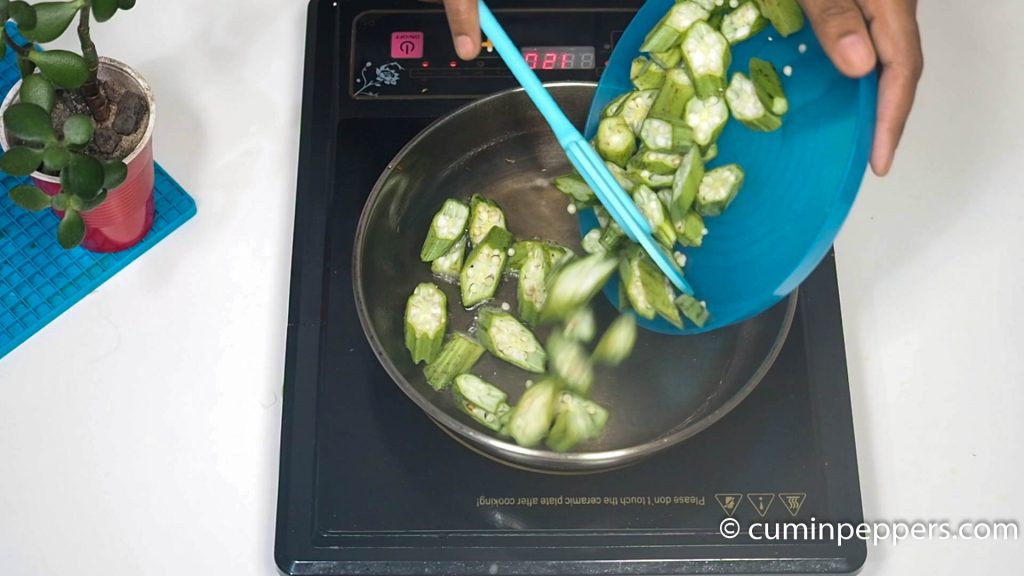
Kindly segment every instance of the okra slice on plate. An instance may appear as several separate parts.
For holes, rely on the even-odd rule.
[[[528,387],[510,414],[505,430],[521,447],[533,447],[540,443],[547,435],[551,427],[555,415],[555,411],[559,390],[557,379],[551,378],[546,378]]]
[[[446,295],[434,283],[420,283],[407,300],[404,329],[406,346],[416,364],[423,362],[429,363],[435,359],[442,349],[448,320]]]
[[[757,34],[767,26],[768,20],[763,18],[759,9],[753,0],[747,0],[723,17],[720,27],[723,36],[733,45],[746,40]]]
[[[693,1],[684,1],[675,4],[662,19],[649,33],[640,49],[643,52],[658,52],[667,50],[678,44],[683,34],[696,22],[700,20],[706,20],[709,16],[709,12]]]
[[[676,46],[665,51],[651,52],[649,55],[652,61],[660,66],[667,71],[672,69],[679,65],[682,59],[682,55],[680,47]]]
[[[749,65],[750,69],[750,76],[758,96],[765,107],[773,113],[779,116],[785,115],[788,111],[789,104],[784,92],[780,76],[772,63],[758,58],[752,58]]]
[[[716,95],[706,98],[694,98],[689,101],[686,107],[685,118],[686,122],[693,130],[695,142],[702,147],[708,146],[718,138],[725,126],[729,116],[729,110],[724,100]]]
[[[636,150],[636,142],[635,135],[627,122],[620,116],[603,119],[599,124],[596,140],[597,150],[603,159],[623,168]]]
[[[420,258],[424,262],[431,262],[445,255],[452,246],[462,237],[465,232],[471,209],[463,202],[449,198],[433,218],[426,238],[421,250]]]
[[[701,151],[703,155],[703,161],[705,164],[709,163],[717,157],[719,153],[719,148],[716,142],[713,142],[705,147],[701,147]]]
[[[707,172],[701,182],[697,195],[696,204],[698,212],[703,216],[717,216],[723,213],[735,198],[743,183],[745,175],[742,169],[736,164],[729,164]]]
[[[620,263],[620,274],[625,293],[629,304],[638,315],[652,321],[657,315],[657,311],[648,295],[644,285],[643,274],[641,267],[641,253],[632,247],[623,256]]]
[[[588,254],[596,254],[605,252],[606,250],[600,242],[601,237],[603,232],[601,228],[594,228],[589,231],[583,238],[581,241],[581,248]]]
[[[645,253],[637,247],[630,250],[626,260],[626,265],[622,272],[626,285],[627,296],[633,308],[639,315],[652,320],[656,315],[660,315],[674,325],[681,328],[682,324],[679,312],[674,303],[675,297],[674,289],[669,281]]]
[[[682,120],[682,107],[676,119],[665,119],[649,117],[645,121],[641,129],[640,137],[643,144],[648,150],[679,154],[688,151],[693,145],[693,130]]]
[[[593,191],[578,174],[570,174],[555,178],[553,183],[558,190],[573,200],[574,203],[580,208],[593,206],[598,202]]]
[[[608,411],[593,401],[568,393],[563,393],[559,395],[554,424],[549,433],[546,443],[551,450],[558,452],[567,452],[579,443],[598,438],[605,428],[608,418]]]
[[[622,228],[615,222],[611,221],[602,229],[599,241],[604,251],[602,252],[611,253],[618,249],[627,239],[626,235]]]
[[[631,160],[631,164],[639,168],[648,170],[654,174],[665,175],[673,175],[678,169],[682,160],[682,156],[678,154],[653,150],[642,149]]]
[[[547,354],[532,332],[512,315],[499,309],[485,308],[480,311],[477,322],[480,341],[491,354],[500,359],[524,370],[535,373],[544,373],[547,362]]]
[[[556,329],[551,332],[547,342],[548,353],[552,370],[560,379],[567,389],[583,396],[588,395],[593,384],[594,376],[593,367],[587,351],[581,343],[569,338],[560,329]]]
[[[664,82],[666,71],[658,64],[645,57],[641,56],[634,59],[631,65],[630,76],[632,83],[637,90],[644,90],[659,89]]]
[[[676,244],[676,233],[663,205],[655,192],[646,186],[640,186],[633,192],[633,200],[639,210],[643,215],[650,225],[654,237],[663,245],[670,248]]]
[[[695,88],[692,80],[686,70],[679,68],[672,68],[666,74],[665,82],[654,101],[649,113],[649,117],[672,121],[682,118],[687,103],[695,94]]]
[[[458,283],[460,273],[464,265],[467,242],[467,236],[463,235],[445,254],[431,263],[431,271],[439,277],[449,282]]]
[[[507,394],[495,386],[472,374],[463,374],[455,378],[452,389],[456,399],[458,407],[477,422],[494,431],[499,431],[502,426],[502,421],[511,408],[507,402],[508,398]]]
[[[675,175],[671,192],[671,201],[668,205],[669,209],[669,215],[677,232],[680,232],[680,225],[690,211],[696,198],[699,187],[704,175],[704,166],[699,148],[693,146],[683,158]]]
[[[673,223],[677,233],[677,238],[679,243],[684,246],[695,247],[700,247],[706,234],[706,227],[702,217],[697,211],[692,210],[683,217],[683,219]]]
[[[656,189],[666,188],[671,186],[674,180],[674,175],[670,174],[659,174],[647,169],[634,165],[626,170],[628,177],[637,182],[637,186],[633,190],[633,194],[640,186],[644,186]]]
[[[495,202],[476,194],[471,198],[471,210],[469,222],[469,240],[474,246],[482,242],[493,227],[498,227],[507,230],[505,214]]]
[[[607,118],[617,116],[621,110],[623,104],[630,94],[629,91],[612,100],[605,108],[602,113],[602,118]]]
[[[456,376],[469,372],[485,352],[485,348],[479,343],[467,335],[456,332],[444,346],[435,360],[427,365],[424,371],[427,382],[436,390],[442,390],[450,385]]]
[[[692,75],[697,95],[703,98],[720,95],[725,87],[726,74],[731,63],[731,52],[728,40],[719,32],[705,22],[700,21],[695,23],[688,31],[682,45],[682,52],[688,68]]]
[[[551,268],[548,252],[540,242],[524,247],[526,255],[520,268],[518,282],[518,306],[519,316],[526,322],[532,325],[537,325],[547,297],[547,278]]]
[[[479,244],[475,246],[466,260],[460,275],[460,289],[463,306],[468,309],[473,307],[493,297],[501,280],[505,265],[508,258],[508,249],[512,242],[512,235],[505,229],[498,227],[493,227]]]
[[[787,37],[803,29],[805,19],[803,11],[797,0],[755,0],[762,15],[770,21],[776,29],[783,37]]]
[[[647,117],[659,93],[659,90],[644,90],[633,92],[623,105],[619,115],[626,122],[635,138],[640,132],[644,121]]]
[[[612,366],[616,366],[630,356],[636,343],[637,335],[636,319],[631,313],[620,314],[605,331],[594,350],[592,357],[594,362]]]
[[[710,315],[705,303],[697,300],[692,296],[685,294],[681,294],[676,300],[676,304],[682,312],[685,317],[699,327],[703,327],[709,318]]]
[[[780,118],[765,107],[757,93],[754,83],[743,73],[737,72],[733,76],[725,95],[727,103],[735,118],[752,130],[767,132],[776,130],[781,126],[782,122]]]
[[[623,189],[624,191],[629,192],[635,188],[636,184],[626,172],[623,167],[609,161],[605,161],[606,166],[617,182]]]
[[[616,258],[607,254],[594,254],[568,263],[555,273],[548,286],[548,292],[542,315],[543,320],[565,319],[576,309],[589,303],[614,273],[617,266]]]

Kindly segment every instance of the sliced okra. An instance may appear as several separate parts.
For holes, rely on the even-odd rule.
[[[641,47],[641,52],[658,52],[666,50],[678,44],[683,34],[696,22],[708,18],[709,12],[696,3],[691,1],[677,2],[651,31],[646,38],[644,43]]]
[[[662,175],[673,174],[677,171],[682,161],[683,156],[679,154],[643,149],[630,161],[632,165],[640,169],[646,169],[653,173]]]
[[[767,25],[768,21],[762,15],[756,4],[751,0],[747,0],[724,16],[719,29],[729,42],[734,45],[750,38],[762,31]]]
[[[610,221],[602,230],[599,241],[605,252],[611,253],[615,251],[627,240],[627,236],[621,227],[615,221]]]
[[[744,181],[745,175],[742,169],[736,164],[728,164],[707,172],[702,180],[697,194],[696,205],[697,211],[703,216],[717,216],[723,213],[735,198]]]
[[[633,192],[633,199],[638,208],[650,225],[654,237],[663,245],[671,248],[676,243],[676,234],[665,208],[655,192],[646,186],[640,186]]]
[[[650,110],[649,117],[672,121],[682,118],[687,102],[696,94],[693,82],[687,71],[680,68],[671,68],[666,74],[665,81]]]
[[[621,110],[623,104],[630,94],[629,91],[612,100],[605,108],[602,114],[602,118],[607,118],[617,116]]]
[[[418,364],[422,362],[431,363],[437,356],[443,347],[448,318],[447,311],[447,297],[434,283],[420,283],[407,300],[404,326],[405,344],[411,355],[414,363]]]
[[[575,341],[587,343],[591,342],[596,335],[596,321],[593,309],[589,306],[585,306],[578,309],[569,316],[566,320],[563,329],[564,335],[568,338]]]
[[[703,147],[708,146],[718,138],[725,126],[729,116],[729,110],[724,100],[716,96],[712,96],[708,98],[692,98],[686,106],[685,118],[686,122],[693,130],[695,143]]]
[[[756,92],[763,105],[777,116],[783,116],[788,112],[789,104],[783,89],[781,79],[776,69],[772,63],[758,58],[752,58],[750,62],[750,77],[755,87]]]
[[[496,226],[491,228],[482,241],[473,248],[466,260],[460,275],[460,287],[462,303],[465,308],[469,309],[493,297],[501,280],[508,257],[507,251],[513,240],[512,235],[506,230]]]
[[[491,354],[500,359],[524,370],[535,373],[544,373],[547,362],[547,354],[531,331],[510,314],[499,309],[485,308],[480,311],[477,321],[480,341]]]
[[[633,194],[639,186],[645,186],[656,189],[671,187],[674,177],[672,174],[659,174],[635,165],[628,168],[626,172],[630,179],[636,181],[638,186],[633,188]]]
[[[547,435],[551,427],[555,414],[556,404],[560,388],[556,378],[546,378],[534,384],[525,390],[518,403],[512,410],[509,415],[505,430],[521,447],[533,447],[540,443]]]
[[[657,312],[647,293],[644,283],[641,252],[631,248],[621,259],[619,270],[625,294],[629,304],[638,315],[652,321],[656,317]]]
[[[776,29],[783,37],[787,37],[799,31],[803,28],[805,20],[803,11],[797,0],[755,0],[762,15],[770,21]]]
[[[565,336],[561,330],[556,329],[551,332],[547,342],[548,355],[552,372],[557,375],[567,389],[583,396],[588,395],[593,383],[594,375],[593,367],[587,351],[581,343]]]
[[[565,319],[578,308],[585,305],[594,297],[613,274],[617,266],[616,258],[607,254],[594,254],[568,263],[554,274],[548,286],[548,292],[542,316],[546,320]]]
[[[679,65],[682,60],[682,54],[679,46],[675,46],[665,51],[651,52],[649,55],[651,60],[667,71],[672,69]]]
[[[630,73],[630,77],[634,87],[638,90],[644,90],[659,89],[664,82],[666,73],[664,68],[645,57],[641,56],[634,59],[631,65]]]
[[[421,250],[420,258],[424,262],[431,262],[444,255],[465,233],[471,209],[464,202],[448,198],[433,218],[427,236]]]
[[[597,150],[603,159],[623,168],[636,150],[636,140],[635,135],[627,121],[620,116],[605,118],[600,122],[597,134],[596,143]]]
[[[622,166],[616,164],[609,161],[606,161],[605,163],[610,172],[621,187],[627,192],[631,192],[635,187],[637,183],[629,176]]]
[[[631,95],[624,103],[619,115],[628,125],[633,133],[634,137],[639,134],[644,121],[647,117],[659,93],[659,90],[644,90],[633,92]]]
[[[701,148],[703,160],[705,164],[706,164],[717,158],[719,154],[719,148],[716,142],[712,142],[707,146]]]
[[[673,224],[676,230],[678,242],[683,246],[694,247],[701,247],[705,233],[706,228],[702,216],[697,212],[692,210],[679,220],[674,220]]]
[[[676,300],[676,304],[686,318],[699,327],[704,327],[710,315],[705,303],[699,301],[695,298],[687,294],[682,294]]]
[[[518,310],[520,318],[532,325],[536,325],[540,318],[540,313],[544,306],[547,295],[546,283],[551,266],[547,251],[540,242],[524,248],[526,255],[519,270],[518,287]]]
[[[555,178],[553,182],[554,186],[561,192],[573,200],[577,207],[589,207],[598,203],[597,199],[593,191],[580,175],[576,174],[570,174]]]
[[[467,243],[467,236],[463,235],[445,254],[431,263],[431,271],[437,276],[448,282],[458,283],[460,273],[463,267],[465,258]]]
[[[673,183],[671,201],[668,205],[669,209],[669,215],[678,233],[679,231],[679,223],[683,222],[686,216],[690,211],[696,198],[699,187],[704,175],[704,165],[699,148],[693,146],[688,153],[684,156],[679,168],[676,172]]]
[[[752,130],[765,132],[777,130],[782,124],[781,119],[765,107],[757,93],[754,83],[741,72],[736,72],[725,94],[726,100],[734,118],[738,120]]]
[[[640,137],[643,144],[648,150],[680,154],[685,152],[693,146],[693,131],[682,119],[682,111],[676,119],[665,119],[649,117],[645,121],[641,130]]]
[[[594,362],[612,366],[617,366],[631,355],[637,339],[637,331],[636,318],[631,314],[627,313],[619,315],[605,331],[598,343],[591,358]]]
[[[691,73],[697,95],[703,98],[720,95],[725,88],[727,72],[731,63],[731,52],[728,40],[719,32],[705,22],[697,22],[688,31],[682,45],[682,52],[688,68]]]
[[[593,228],[585,234],[581,241],[581,248],[588,254],[595,254],[602,253],[606,251],[603,245],[601,245],[600,240],[603,231],[599,228]]]
[[[495,386],[471,374],[464,374],[455,378],[452,389],[455,396],[458,407],[477,422],[494,431],[499,431],[502,426],[502,419],[512,410],[507,401],[507,394]]]
[[[637,246],[627,254],[629,276],[626,281],[627,295],[634,309],[642,316],[649,319],[653,319],[655,315],[659,315],[681,329],[682,323],[679,312],[674,303],[675,293],[671,283],[662,273],[646,253]]]
[[[468,229],[470,243],[474,246],[482,242],[492,228],[497,227],[507,230],[505,214],[498,204],[478,194],[474,194],[471,200],[471,210]]]
[[[556,452],[567,452],[580,443],[598,438],[604,429],[608,419],[608,411],[594,402],[566,392],[559,395],[554,422],[546,441],[547,447]]]
[[[456,332],[444,346],[436,359],[425,367],[424,372],[427,382],[436,390],[442,390],[451,384],[455,377],[470,371],[484,353],[485,349],[482,345],[467,335]]]

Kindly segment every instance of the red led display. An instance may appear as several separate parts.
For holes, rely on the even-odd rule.
[[[576,70],[595,69],[595,52],[594,47],[586,46],[547,46],[545,47],[529,47],[521,48],[524,58],[530,68],[536,70]]]

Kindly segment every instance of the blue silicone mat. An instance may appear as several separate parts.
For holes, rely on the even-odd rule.
[[[157,164],[155,183],[155,218],[151,232],[137,245],[128,250],[111,254],[98,254],[79,248],[67,251],[60,247],[56,239],[57,216],[48,210],[37,213],[30,213],[14,205],[8,197],[8,190],[28,180],[0,174],[0,359],[6,355],[190,219],[196,212],[195,201]],[[12,51],[8,50],[0,65],[0,99],[20,78]]]

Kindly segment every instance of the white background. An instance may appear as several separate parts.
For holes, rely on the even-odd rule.
[[[65,574],[179,575],[186,573],[274,575],[273,550],[281,396],[306,6],[301,0],[145,0],[93,33],[101,53],[132,63],[152,83],[159,98],[156,151],[160,162],[193,194],[199,205],[199,216],[0,362],[0,572],[10,576]],[[917,106],[893,173],[885,180],[869,177],[837,248],[865,513],[869,520],[1024,519],[1021,438],[1024,434],[1024,248],[1024,75],[1018,59],[1024,52],[1024,2],[929,0],[919,7],[928,63]],[[912,542],[870,550],[865,574],[1003,573],[1024,561],[1024,537],[1016,542]]]

